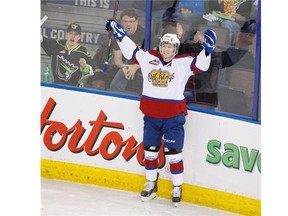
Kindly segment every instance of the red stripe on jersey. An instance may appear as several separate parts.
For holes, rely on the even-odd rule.
[[[150,54],[160,59],[160,61],[163,61],[163,59],[161,55],[158,51],[154,50],[150,50],[148,51],[149,53]]]
[[[135,57],[133,60],[132,60],[134,64],[138,64],[139,66],[139,63]]]
[[[178,115],[182,112],[186,115],[187,115],[187,111],[186,100],[184,99],[180,101],[162,100],[153,99],[143,96],[142,96],[140,100],[140,110],[146,115],[150,117],[161,118],[169,118],[174,117]]]
[[[151,170],[159,168],[158,167],[158,159],[154,160],[149,160],[145,159],[144,164],[144,165],[147,170]]]
[[[196,60],[197,58],[198,57],[194,58],[192,63],[191,64],[191,69],[194,73],[195,74],[199,74],[203,72],[203,71],[197,68],[195,64],[196,64]]]
[[[183,160],[182,160],[177,163],[171,163],[170,166],[170,170],[172,174],[176,174],[183,173],[184,168],[183,164]]]

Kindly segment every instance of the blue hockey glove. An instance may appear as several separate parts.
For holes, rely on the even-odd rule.
[[[105,27],[107,31],[111,31],[113,28],[114,33],[114,35],[113,33],[114,38],[121,40],[120,41],[126,36],[126,32],[125,30],[120,24],[113,20],[107,20]]]
[[[210,54],[214,52],[215,50],[215,46],[217,39],[217,37],[214,31],[210,29],[206,29],[204,33],[204,43],[203,41],[202,46],[206,51],[206,52]]]

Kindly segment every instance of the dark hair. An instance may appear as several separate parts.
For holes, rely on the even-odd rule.
[[[250,20],[249,22],[245,22],[241,29],[242,32],[252,33],[255,34],[257,30],[257,25],[255,20]]]
[[[163,26],[163,30],[162,35],[167,34],[165,33],[170,33],[177,34],[177,30],[176,25],[172,24],[166,24],[164,25]]]
[[[175,11],[175,9],[171,8],[169,8],[163,13],[162,18],[162,22],[166,22],[175,23],[177,22],[177,15]]]
[[[134,18],[138,19],[138,15],[135,10],[136,9],[130,8],[124,10],[123,11],[120,16],[120,20],[121,19],[124,17],[122,16],[136,17]]]

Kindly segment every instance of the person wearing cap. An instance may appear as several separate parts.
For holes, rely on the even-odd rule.
[[[177,16],[179,16],[179,12],[177,12],[179,5],[180,7],[181,0],[178,7],[170,7],[166,9],[162,16],[162,29],[161,36],[162,36],[166,33],[173,33],[177,34],[178,39],[180,40],[181,44],[179,52],[183,53],[187,52],[191,53],[192,52],[190,48],[187,49],[186,48],[187,44],[190,47],[191,43],[192,44],[202,43],[203,35],[200,31],[196,31],[196,25],[193,32],[186,32],[189,30],[185,27],[185,23],[181,23],[181,19]],[[197,49],[198,54],[202,49]],[[188,33],[189,37],[186,37]]]
[[[167,33],[161,37],[159,45],[159,51],[155,50],[145,50],[138,47],[130,38],[120,24],[113,20],[108,20],[105,26],[107,31],[112,31],[117,43],[125,58],[130,59],[141,67],[141,71],[143,76],[143,88],[140,100],[140,109],[144,115],[143,139],[144,161],[145,174],[147,181],[144,189],[140,194],[143,201],[147,198],[155,198],[158,189],[157,182],[159,174],[158,171],[158,155],[163,153],[163,146],[165,155],[169,164],[173,184],[172,193],[172,201],[176,206],[181,201],[184,167],[182,152],[184,144],[184,132],[185,117],[188,113],[184,93],[185,86],[189,77],[207,71],[210,65],[211,59],[211,55],[214,51],[217,38],[215,32],[209,29],[205,30],[204,35],[204,39],[202,43],[203,49],[197,56],[193,55],[178,55],[178,51],[180,42],[176,34]]]
[[[54,83],[58,84],[74,86],[79,86],[83,85],[82,81],[88,76],[93,74],[92,62],[91,56],[90,55],[85,47],[79,44],[81,37],[81,26],[76,23],[71,23],[66,30],[65,39],[60,40],[48,38],[41,36],[41,46],[47,55],[51,57],[51,65],[53,73]]]
[[[177,35],[181,42],[188,43],[194,42],[194,44],[197,39],[197,35],[198,25],[202,24],[206,24],[206,21],[202,17],[205,11],[204,4],[204,0],[191,0],[189,1],[185,0],[183,1],[179,0],[177,4],[176,1],[173,6],[166,9],[162,16],[162,26],[163,30],[168,29],[166,30],[173,29],[174,25],[177,29]]]

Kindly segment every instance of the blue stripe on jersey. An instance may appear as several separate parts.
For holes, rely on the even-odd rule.
[[[135,56],[136,54],[139,50],[138,46],[133,52],[132,56],[130,60],[136,59]]]
[[[178,103],[186,99],[177,100],[169,99],[165,99],[155,98],[144,95],[141,96],[144,98],[146,98],[152,100],[158,101],[173,102]]]

